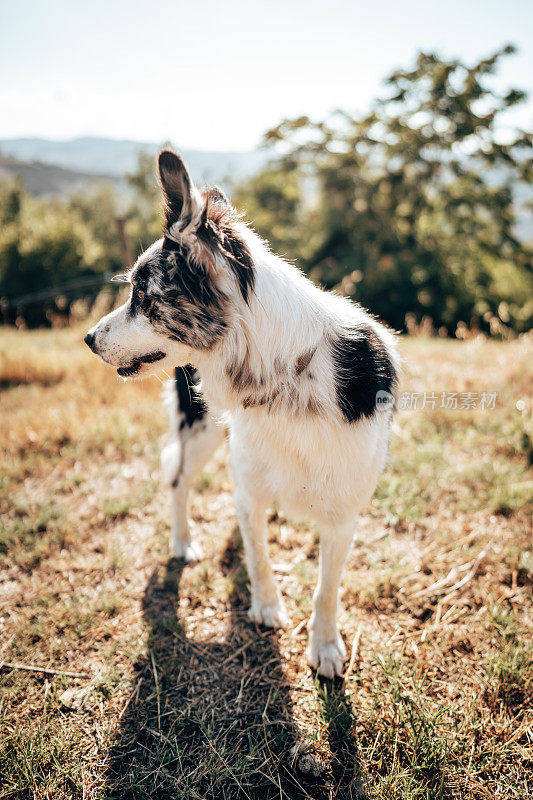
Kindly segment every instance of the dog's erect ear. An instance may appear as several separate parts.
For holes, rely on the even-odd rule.
[[[161,186],[165,203],[165,222],[166,232],[182,232],[190,226],[198,222],[203,208],[203,201],[181,157],[172,151],[166,150],[160,153],[158,165]]]
[[[230,202],[227,196],[223,190],[218,185],[214,185],[207,188],[207,195],[212,202],[216,202],[221,203],[225,205],[230,206]]]

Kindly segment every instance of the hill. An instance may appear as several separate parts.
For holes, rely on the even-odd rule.
[[[109,181],[117,185],[119,181],[117,177],[110,175],[79,171],[55,165],[47,164],[37,161],[27,161],[8,155],[3,155],[0,151],[0,179],[10,179],[20,176],[25,187],[33,196],[51,195],[66,196],[72,192],[84,188],[91,183],[97,180]]]
[[[165,143],[122,140],[94,137],[84,137],[65,141],[31,138],[0,139],[0,152],[23,161],[36,161],[78,172],[102,174],[121,177],[127,172],[135,169],[139,152],[157,153]],[[268,160],[266,153],[258,150],[225,152],[185,149],[179,147],[179,143],[173,143],[174,147],[182,153],[188,164],[195,179],[201,182],[219,182],[226,183],[241,179],[253,173]]]

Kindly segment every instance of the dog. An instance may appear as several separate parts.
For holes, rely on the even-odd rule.
[[[186,503],[191,483],[224,437],[224,427],[215,421],[223,418],[228,429],[236,511],[242,535],[251,589],[250,619],[273,629],[287,625],[287,614],[268,558],[266,510],[275,500],[288,515],[314,520],[320,527],[319,580],[314,594],[307,652],[308,664],[326,678],[341,675],[347,652],[337,626],[338,600],[342,573],[359,515],[370,502],[386,459],[399,365],[394,334],[361,307],[314,285],[297,267],[276,256],[237,213],[219,187],[198,189],[181,157],[168,149],[159,154],[159,175],[164,204],[164,236],[141,255],[129,273],[116,277],[132,286],[127,302],[100,320],[84,337],[89,347],[124,378],[144,377],[164,368],[177,368],[173,414],[174,440],[162,457],[173,494],[173,555],[190,560],[198,555],[187,524]]]

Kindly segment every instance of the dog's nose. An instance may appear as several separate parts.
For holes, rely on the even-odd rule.
[[[84,340],[87,345],[90,349],[94,351],[95,337],[93,333],[89,332],[88,332],[84,338]]]

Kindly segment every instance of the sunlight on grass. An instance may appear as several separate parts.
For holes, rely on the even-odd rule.
[[[431,409],[396,412],[389,460],[370,511],[361,519],[341,590],[341,625],[348,647],[361,626],[360,648],[344,686],[318,682],[305,663],[306,627],[316,581],[319,531],[305,520],[292,525],[279,509],[270,513],[269,545],[292,622],[288,631],[271,634],[248,622],[249,583],[232,502],[224,449],[198,479],[191,509],[192,527],[204,551],[203,561],[187,566],[169,557],[170,502],[158,475],[158,456],[166,426],[159,381],[124,383],[82,347],[80,329],[0,333],[0,379],[2,412],[10,422],[1,432],[4,458],[0,467],[0,567],[1,571],[0,661],[56,669],[50,674],[0,667],[0,794],[13,799],[239,798],[418,800],[526,800],[531,794],[532,653],[529,646],[533,562],[531,552],[531,343],[525,338],[510,343],[404,340],[402,391],[497,391],[499,400],[492,411]]]

